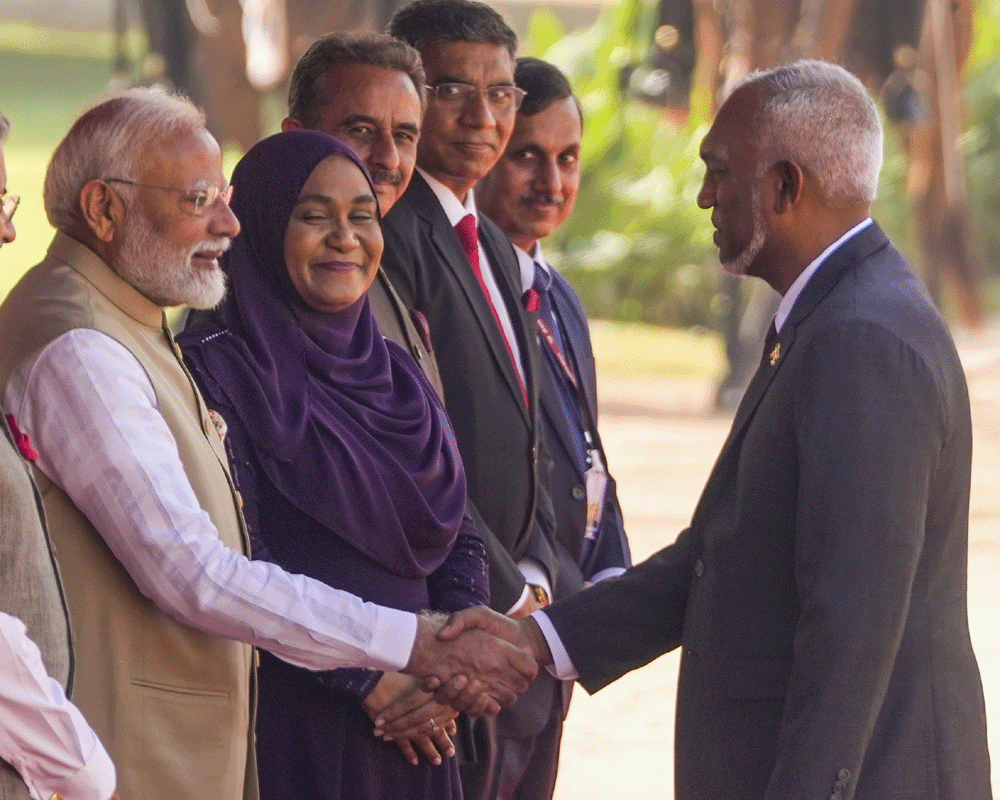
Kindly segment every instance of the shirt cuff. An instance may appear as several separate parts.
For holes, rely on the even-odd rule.
[[[520,596],[511,608],[507,612],[507,616],[513,615],[518,611],[525,606],[532,594],[529,586],[526,584],[523,588]]]
[[[626,572],[626,568],[622,567],[609,567],[594,574],[590,579],[590,583],[596,583],[605,579],[622,575]]]
[[[115,792],[117,781],[116,771],[109,755],[95,734],[93,752],[81,768],[73,775],[60,778],[45,778],[31,782],[26,781],[31,797],[35,800],[50,800],[56,792],[67,799],[78,800],[109,800]],[[85,725],[79,711],[73,706],[73,711],[80,717],[79,722]]]
[[[377,611],[367,652],[372,662],[366,666],[387,671],[401,671],[410,660],[415,642],[417,629],[417,618],[415,614],[395,609],[371,605]]]
[[[545,612],[540,610],[529,615],[538,625],[542,634],[546,641],[553,659],[553,663],[547,667],[548,671],[557,678],[564,680],[572,680],[577,678],[578,674],[568,654],[551,621]]]
[[[546,572],[540,562],[533,558],[529,557],[524,557],[517,564],[519,570],[528,584],[532,584],[542,587],[545,591],[548,598],[552,601],[552,594],[551,585]]]

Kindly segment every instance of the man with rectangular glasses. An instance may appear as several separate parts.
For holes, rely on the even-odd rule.
[[[509,241],[494,224],[477,212],[473,187],[501,157],[513,129],[517,108],[525,94],[514,83],[515,34],[492,8],[469,0],[418,0],[396,12],[388,32],[414,47],[421,55],[429,95],[417,149],[417,168],[408,188],[384,219],[385,249],[382,265],[406,303],[426,316],[444,388],[445,403],[456,433],[466,471],[470,497],[488,527],[519,566],[528,584],[520,599],[502,612],[523,617],[550,599],[559,566],[552,537],[553,516],[539,456],[538,378],[539,350],[533,321],[522,303],[518,262]],[[539,681],[530,688],[528,696],[497,718],[498,736],[481,744],[489,758],[462,772],[466,798],[516,797],[533,741],[551,709],[554,681]]]

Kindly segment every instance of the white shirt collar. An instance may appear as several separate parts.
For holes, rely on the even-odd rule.
[[[536,262],[547,274],[551,271],[542,254],[540,242],[536,241],[534,249],[534,256],[528,253],[516,245],[512,245],[518,259],[522,292],[525,292],[532,288],[534,281],[534,266]]]
[[[425,180],[439,201],[450,223],[453,227],[459,223],[462,218],[471,213],[474,217],[478,227],[478,214],[475,203],[473,190],[468,191],[464,205],[449,188],[418,166],[417,171]]]
[[[775,328],[780,332],[792,309],[795,302],[810,279],[815,274],[826,259],[837,249],[848,240],[871,224],[873,220],[869,217],[849,230],[829,246],[803,270],[783,296],[774,318]]]

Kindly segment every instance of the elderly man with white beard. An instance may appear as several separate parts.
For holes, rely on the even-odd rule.
[[[229,208],[219,146],[205,129],[203,116],[186,99],[148,90],[131,90],[94,106],[77,120],[54,154],[45,179],[45,209],[57,232],[45,259],[27,273],[0,307],[0,379],[9,420],[24,438],[22,452],[37,452],[35,472],[64,581],[76,646],[74,697],[117,763],[122,798],[257,798],[252,735],[253,646],[262,647],[291,663],[315,670],[355,667],[403,671],[441,681],[460,673],[491,689],[455,705],[494,712],[534,675],[535,663],[518,649],[481,638],[474,666],[433,638],[441,620],[383,608],[263,561],[251,561],[239,494],[228,471],[223,422],[206,408],[164,320],[166,306],[214,307],[226,286],[217,261],[241,227]],[[519,681],[494,682],[501,661],[521,667]]]

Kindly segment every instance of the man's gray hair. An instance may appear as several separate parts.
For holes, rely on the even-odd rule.
[[[0,110],[0,145],[5,144],[9,136],[11,124],[7,116]]]
[[[754,127],[763,169],[781,160],[791,160],[816,179],[827,203],[835,207],[875,200],[883,156],[883,135],[880,117],[871,97],[859,80],[842,67],[831,63],[812,60],[801,60],[789,65],[751,74],[739,85],[760,91],[760,101]]]
[[[205,115],[184,96],[156,89],[134,88],[115,95],[93,106],[79,117],[56,149],[49,164],[44,183],[44,205],[50,224],[60,231],[69,232],[78,224],[80,191],[87,182],[113,177],[133,181],[138,175],[139,161],[152,143],[204,127]]]
[[[296,64],[289,82],[288,115],[297,119],[307,128],[317,127],[320,109],[328,100],[326,93],[326,75],[331,68],[340,64],[361,64],[406,74],[413,84],[423,107],[425,100],[425,77],[419,53],[405,42],[385,34],[359,33],[331,33],[314,42]]]

